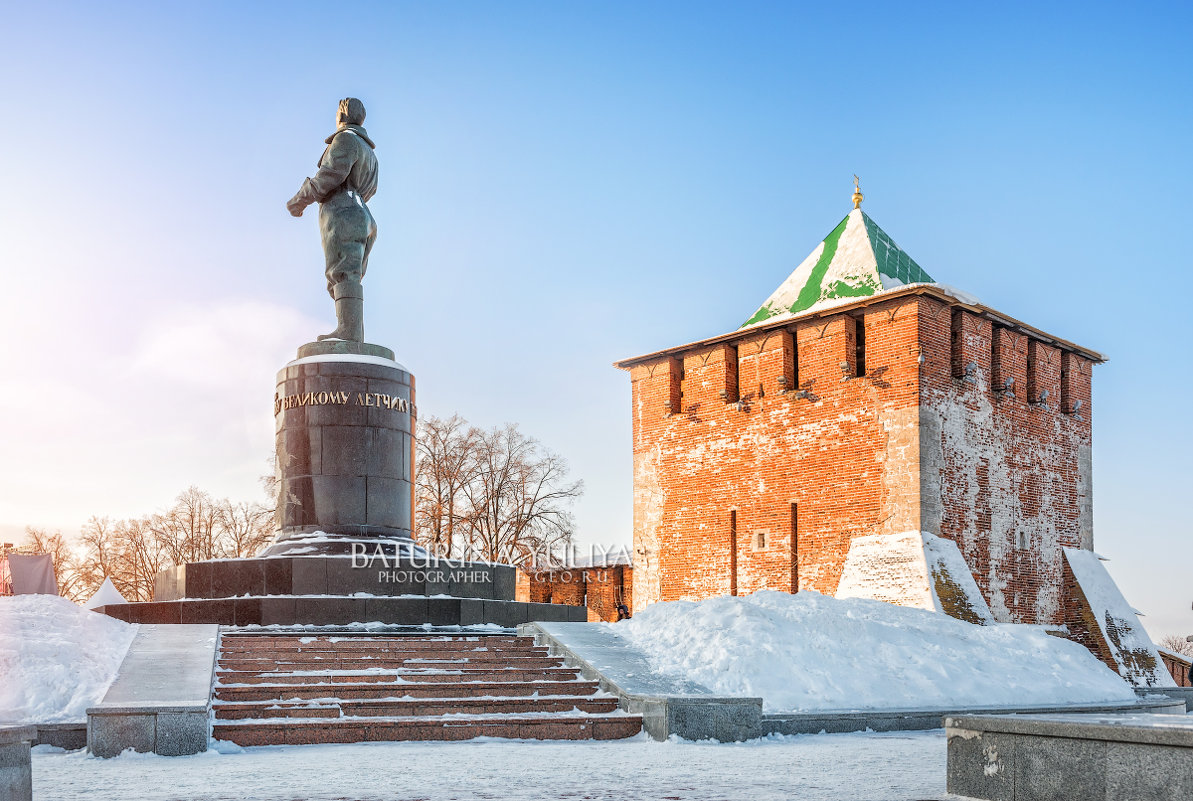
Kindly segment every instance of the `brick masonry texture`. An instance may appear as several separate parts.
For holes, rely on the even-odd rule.
[[[996,621],[1059,624],[1064,621],[1064,546],[1092,548],[1090,382],[1093,361],[971,306],[930,293],[904,294],[789,321],[782,326],[748,329],[728,340],[631,362],[634,484],[634,595],[640,606],[661,600],[694,599],[765,589],[835,593],[853,537],[924,530],[956,541]]]
[[[587,607],[589,621],[614,622],[618,620],[617,609],[618,602],[624,602],[628,609],[633,610],[633,568],[624,564],[599,567],[562,569],[550,571],[518,571],[518,600],[540,603],[552,603]]]

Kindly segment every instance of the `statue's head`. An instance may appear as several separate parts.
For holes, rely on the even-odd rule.
[[[362,102],[358,99],[349,97],[340,101],[337,113],[337,127],[341,127],[345,125],[363,125],[365,117],[365,109]]]

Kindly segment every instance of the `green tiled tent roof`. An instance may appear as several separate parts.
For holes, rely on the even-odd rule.
[[[834,228],[816,248],[741,327],[748,327],[781,317],[789,316],[840,300],[869,296],[881,291],[912,283],[934,283],[933,279],[892,240],[868,215],[855,208]]]

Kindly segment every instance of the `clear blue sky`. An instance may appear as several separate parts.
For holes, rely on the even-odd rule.
[[[867,211],[935,278],[978,295],[986,304],[1111,356],[1095,375],[1095,545],[1153,633],[1193,633],[1193,539],[1186,512],[1193,385],[1187,366],[1191,317],[1188,307],[1192,121],[1190,5],[790,3],[9,3],[3,12],[0,234],[4,288],[0,296],[0,534],[31,524],[76,530],[89,514],[130,515],[158,509],[191,482],[231,497],[253,497],[271,447],[272,372],[331,319],[313,214],[294,221],[282,206],[314,166],[341,96],[362,97],[383,173],[373,209],[381,227],[367,282],[369,339],[393,346],[416,375],[423,414],[461,414],[479,425],[515,421],[568,459],[589,490],[577,513],[584,541],[629,542],[631,519],[629,382],[612,360],[725,332],[738,326],[847,211],[853,172],[862,175]]]

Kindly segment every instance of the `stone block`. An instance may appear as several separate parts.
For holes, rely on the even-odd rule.
[[[284,557],[275,557],[262,560],[264,571],[264,595],[288,595],[293,593],[293,559]]]
[[[257,625],[262,625],[262,598],[238,598],[233,600],[233,623],[238,626]]]
[[[0,744],[0,801],[32,801],[32,776],[30,742],[20,740]]]
[[[493,598],[499,600],[514,600],[516,593],[516,568],[504,565],[494,565],[490,568],[493,579]]]
[[[444,562],[433,562],[424,569],[420,569],[425,579],[424,591],[428,596],[443,595],[452,595],[451,590],[450,572],[453,569]]]
[[[426,599],[427,605],[427,623],[438,626],[453,625],[461,625],[462,621],[461,607],[462,599],[448,598],[437,598],[431,597]]]
[[[4,745],[0,745],[0,773],[20,767],[29,762],[30,742],[17,742]]]
[[[321,473],[321,429],[317,426],[313,425],[299,428],[284,428],[276,434],[276,444],[279,461],[284,461],[288,474],[293,476],[317,474]]]
[[[294,557],[292,564],[292,590],[294,595],[304,595],[327,594],[326,558],[318,557]]]
[[[428,621],[428,601],[424,598],[367,598],[365,602],[365,622],[376,621],[389,624],[419,625]]]
[[[129,605],[125,604],[113,604],[99,607],[95,610],[104,614],[126,622],[130,622],[130,616],[132,611]]]
[[[372,566],[359,569],[368,577],[370,591],[378,595],[427,595],[427,569],[413,566],[409,563],[398,563],[390,562],[390,567],[384,566],[380,560],[375,560]]]
[[[150,624],[176,624],[181,623],[181,602],[153,602],[139,603],[135,605],[136,620],[134,622]],[[133,607],[130,606],[130,622],[132,619]]]
[[[352,559],[328,557],[324,560],[325,564],[327,594],[334,595],[351,595],[357,592],[373,592],[376,582],[374,573],[364,568],[352,567]]]
[[[234,611],[235,601],[231,599],[179,601],[180,622],[186,624],[217,624],[230,625],[235,618]]]
[[[42,724],[36,725],[37,735],[33,745],[49,745],[69,750],[77,750],[86,747],[86,723],[76,723]]]
[[[332,597],[314,598],[296,597],[295,602],[295,622],[300,624],[315,625],[343,625],[355,622],[362,622],[365,611],[365,598],[336,598]]]
[[[1048,801],[1066,797],[1094,801],[1105,799],[1107,745],[1104,741],[1070,739],[1053,737],[1034,737],[1026,744],[1020,736],[1014,759],[1016,801]]]
[[[215,563],[207,562],[199,562],[178,566],[179,585],[182,595],[174,597],[199,598],[212,598],[212,576]],[[172,600],[169,598],[163,598],[159,599],[155,597],[155,600]]]
[[[367,476],[369,431],[363,426],[324,425],[322,429],[322,449],[320,478]]]
[[[366,521],[367,525],[401,528],[410,520],[410,483],[404,479],[370,475],[365,480],[366,501]]]
[[[407,468],[405,456],[408,435],[401,431],[387,428],[370,428],[367,456],[367,475],[393,479],[406,480],[411,474]]]
[[[541,621],[548,622],[582,622],[587,620],[587,608],[582,606],[576,606],[561,604],[531,603],[527,605],[525,622]]]
[[[309,524],[304,521],[304,525],[322,525],[334,529],[348,527],[352,529],[366,523],[366,483],[361,464],[361,475],[320,475],[310,477],[312,489],[312,506],[307,512],[311,513]]]
[[[279,516],[282,529],[300,529],[304,527],[317,525],[318,521],[315,508],[313,476],[301,475],[287,478],[279,500]]]
[[[1106,753],[1106,799],[1111,800],[1151,801],[1162,799],[1193,799],[1193,753],[1187,748],[1170,746],[1109,742]]]
[[[451,568],[445,568],[449,578],[447,593],[455,597],[495,600],[494,592],[492,568],[485,564],[473,563]]]
[[[209,715],[205,712],[175,712],[159,711],[156,716],[156,728],[155,753],[164,756],[179,756],[195,754],[206,751],[209,733]]]
[[[211,597],[220,598],[229,598],[242,595],[264,595],[264,571],[262,561],[255,559],[243,559],[191,564],[187,567],[203,565],[212,569],[211,578]]]
[[[1015,801],[1016,744],[1016,736],[992,732],[982,732],[950,729],[948,730],[947,751],[947,788],[949,793],[994,801]]]
[[[142,713],[88,714],[88,751],[94,755],[103,758],[118,756],[124,750],[130,748],[138,752],[148,753],[154,750],[156,735],[156,722],[154,713]]]
[[[460,619],[460,625],[475,625],[488,622],[485,618],[485,604],[494,602],[486,602],[481,600],[467,599],[459,599]]]
[[[260,625],[292,625],[296,622],[295,617],[295,598],[262,598],[260,602]]]
[[[1077,799],[1084,801],[1164,801],[1193,795],[1193,722],[1182,714],[1121,714],[1090,713],[1061,715],[1053,714],[981,716],[958,716],[945,719],[948,733],[948,792],[976,798],[1033,801],[1044,799]]]
[[[722,742],[738,742],[758,737],[762,732],[762,712],[760,704],[710,701],[690,701],[686,699],[668,698],[666,702],[666,714],[669,719],[668,732],[686,739],[696,740],[712,738]]]
[[[507,601],[486,600],[481,602],[482,608],[481,612],[482,618],[477,622],[491,623],[506,627],[512,628],[522,623],[528,622],[528,604],[519,602]]]

